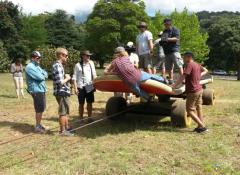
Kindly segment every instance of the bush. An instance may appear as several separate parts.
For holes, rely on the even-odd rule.
[[[9,67],[11,63],[8,56],[7,52],[3,46],[3,44],[4,43],[0,42],[0,72],[5,72],[9,70]]]
[[[51,75],[52,70],[52,66],[56,60],[56,53],[55,55],[56,48],[42,48],[37,50],[43,55],[42,63],[41,61],[41,67],[43,68]],[[73,49],[69,48],[71,49],[68,49],[68,57],[69,57],[66,65],[65,66],[65,73],[71,74],[71,75],[73,74],[73,70],[76,63],[80,61],[80,52],[77,50]]]

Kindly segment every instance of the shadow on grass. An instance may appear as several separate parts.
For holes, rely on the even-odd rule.
[[[5,98],[13,98],[17,99],[17,97],[13,95],[11,95],[1,94],[0,97]]]
[[[82,129],[76,130],[75,134],[82,137],[91,138],[93,139],[99,137],[106,135],[116,135],[124,133],[129,133],[137,131],[142,131],[163,132],[187,132],[177,128],[176,128],[172,126],[170,121],[159,121],[159,118],[152,119],[154,118],[149,119],[136,117],[122,117],[121,119],[115,120],[105,120]],[[81,126],[79,125],[74,125],[74,128]]]
[[[9,127],[14,130],[22,133],[23,134],[27,134],[34,133],[34,126],[26,123],[19,123],[6,121],[2,121],[1,123],[0,121],[0,128],[3,127]],[[46,133],[49,134],[50,134],[50,135],[54,133],[50,131]]]

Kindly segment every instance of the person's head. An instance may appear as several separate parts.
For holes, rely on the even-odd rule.
[[[172,26],[172,20],[168,18],[166,18],[165,20],[164,18],[163,24],[164,22],[165,29],[170,29]]]
[[[194,54],[192,52],[188,51],[184,53],[183,56],[184,63],[186,64],[193,60],[194,58]]]
[[[33,61],[39,64],[40,64],[41,59],[42,57],[40,53],[41,52],[35,51],[34,50],[31,54],[31,56],[30,56],[32,60]]]
[[[92,56],[92,52],[91,54],[89,50],[85,50],[81,52],[80,55],[82,61],[84,62],[88,62],[89,61],[91,56]]]
[[[142,33],[146,31],[147,29],[148,28],[146,23],[144,22],[139,22],[141,23],[137,26],[140,32],[142,32]]]
[[[158,37],[161,38],[163,33],[163,31],[161,31],[158,33]]]
[[[125,49],[124,47],[117,47],[115,50],[114,54],[114,58],[128,56],[128,54]]]
[[[18,59],[15,59],[14,63],[17,65],[19,65],[23,62],[22,61],[20,58],[16,58]]]
[[[67,62],[68,57],[68,53],[67,49],[63,48],[57,48],[56,51],[56,56],[59,61],[64,64]]]

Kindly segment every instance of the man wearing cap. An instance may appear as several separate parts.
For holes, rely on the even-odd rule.
[[[88,122],[92,122],[92,108],[93,110],[92,104],[94,101],[94,95],[95,89],[93,85],[93,81],[97,76],[94,63],[90,60],[90,56],[93,55],[87,50],[85,50],[81,52],[80,57],[81,57],[79,63],[76,64],[74,68],[74,72],[72,80],[74,81],[74,86],[75,92],[78,97],[79,105],[79,115],[81,123],[83,121],[84,107],[85,101],[87,102]]]
[[[164,31],[162,31],[158,33],[158,37],[159,37],[158,39],[154,41],[154,46],[156,49],[156,55],[157,59],[156,60],[156,64],[154,66],[154,74],[156,74],[157,70],[158,67],[161,70],[163,78],[164,76],[165,78],[165,55],[163,49],[163,48],[160,44],[161,39],[163,32]]]
[[[56,98],[58,105],[59,105],[58,109],[60,128],[60,130],[59,134],[65,136],[72,136],[73,134],[69,131],[68,116],[70,111],[69,110],[69,98],[71,93],[70,92],[70,88],[68,85],[71,78],[69,74],[65,74],[64,67],[67,61],[68,57],[68,51],[64,48],[58,48],[57,47],[56,52],[57,61],[53,64],[52,69],[53,85],[54,91],[54,95]]]
[[[180,76],[180,77],[177,81],[172,87],[175,88],[179,85],[185,80],[186,92],[187,96],[186,101],[186,110],[189,116],[198,124],[197,128],[194,129],[194,132],[201,133],[208,131],[208,130],[205,126],[203,119],[202,108],[202,94],[203,92],[202,87],[200,83],[201,77],[205,75],[208,71],[207,69],[198,64],[198,63],[194,62],[194,56],[192,52],[186,52],[184,55],[184,61],[185,65],[184,74]]]
[[[129,41],[126,46],[126,48],[125,48],[128,53],[130,61],[131,61],[133,65],[137,68],[139,67],[139,58],[137,54],[136,53],[136,49],[133,42]]]
[[[33,98],[34,106],[36,114],[35,115],[36,121],[35,132],[45,133],[45,129],[44,127],[41,123],[43,112],[45,111],[46,105],[46,97],[45,95],[46,91],[46,87],[45,80],[46,80],[48,76],[47,72],[40,67],[41,55],[38,51],[33,51],[31,54],[31,61],[26,67],[26,76],[27,86],[27,90],[31,95]]]
[[[140,83],[150,79],[164,83],[167,83],[165,79],[163,77],[147,73],[136,68],[134,66],[130,61],[128,55],[123,47],[119,47],[115,49],[114,59],[110,65],[105,68],[104,73],[106,75],[112,75],[110,74],[116,75],[137,95],[141,96],[149,102],[151,101],[152,97],[140,88]]]
[[[140,33],[137,37],[136,40],[136,50],[139,57],[139,68],[140,68],[144,70],[149,73],[153,73],[152,69],[153,67],[152,62],[152,58],[151,58],[153,51],[153,36],[151,32],[147,30],[147,25],[145,22],[141,22],[138,26]]]
[[[182,75],[183,75],[183,59],[181,58],[180,51],[180,33],[178,29],[172,26],[172,22],[171,19],[165,19],[164,22],[165,29],[163,32],[161,39],[160,44],[163,48],[165,56],[165,66],[166,70],[169,74],[169,82],[170,84],[173,83],[173,72],[174,68],[177,68],[179,70],[179,74]]]

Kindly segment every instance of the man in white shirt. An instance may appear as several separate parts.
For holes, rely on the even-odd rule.
[[[145,22],[141,22],[138,26],[139,30],[140,30],[140,34],[137,36],[136,41],[136,50],[139,57],[139,68],[144,70],[149,73],[153,73],[152,69],[153,67],[152,62],[153,44],[153,36],[151,32],[147,30],[147,25]]]
[[[79,107],[79,114],[81,122],[83,119],[84,109],[85,99],[87,103],[88,118],[88,122],[92,122],[93,120],[91,119],[92,113],[92,104],[94,101],[94,94],[95,90],[93,84],[93,80],[97,77],[94,63],[90,60],[90,56],[93,55],[87,50],[81,52],[81,58],[80,62],[75,65],[73,78],[72,79],[74,82],[74,87],[76,95],[78,95]]]

